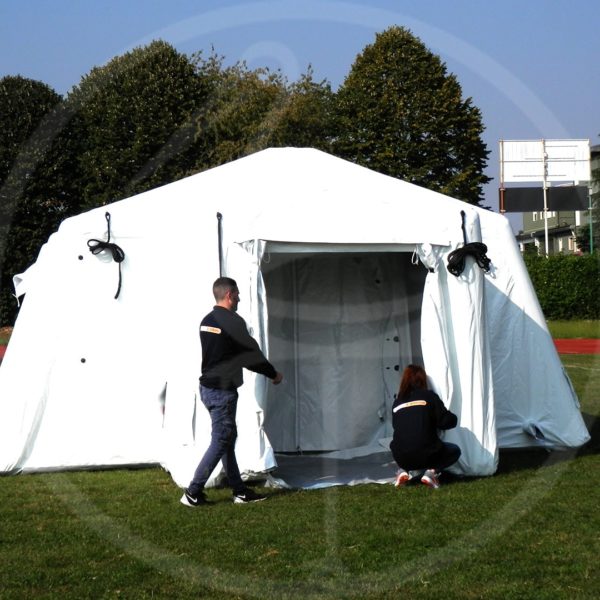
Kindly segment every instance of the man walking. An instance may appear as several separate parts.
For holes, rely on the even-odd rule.
[[[181,499],[181,504],[194,507],[206,504],[207,500],[203,490],[208,479],[220,460],[222,460],[228,482],[233,491],[233,503],[257,502],[266,498],[243,484],[235,454],[235,444],[237,436],[236,415],[238,396],[237,390],[243,383],[242,369],[246,368],[270,378],[276,386],[284,378],[264,356],[257,343],[249,334],[244,319],[236,314],[239,298],[239,291],[235,280],[227,277],[220,277],[213,283],[213,293],[216,303],[213,309],[201,322],[200,335],[202,350],[202,373],[200,379],[200,398],[210,414],[212,427],[210,444],[199,464],[189,485]]]

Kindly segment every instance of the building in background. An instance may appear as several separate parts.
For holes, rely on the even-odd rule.
[[[579,227],[589,227],[588,211],[548,211],[548,254],[565,253],[579,253],[576,243],[576,237],[579,232]],[[543,210],[523,214],[523,229],[516,235],[521,252],[531,251],[535,248],[536,253],[544,254],[545,234]]]

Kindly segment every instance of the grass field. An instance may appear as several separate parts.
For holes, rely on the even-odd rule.
[[[548,321],[548,327],[553,338],[558,339],[591,338],[595,339],[600,338],[600,321],[596,320],[576,320],[572,321]]]
[[[556,599],[597,598],[600,587],[599,563],[600,493],[596,477],[600,471],[600,356],[563,356],[564,362],[581,400],[593,441],[578,451],[558,452],[532,451],[502,452],[496,476],[453,481],[436,491],[420,486],[397,490],[390,485],[365,485],[314,491],[267,491],[268,501],[248,506],[232,505],[228,490],[209,490],[215,505],[191,510],[178,504],[180,492],[163,469],[120,470],[29,475],[0,478],[0,599],[35,598],[209,598],[220,599],[245,598],[473,598]]]
[[[10,338],[10,336],[12,332],[12,328],[10,327],[2,327],[4,328],[0,328],[0,345],[7,344]]]

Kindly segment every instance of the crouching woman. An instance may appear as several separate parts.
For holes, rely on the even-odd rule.
[[[457,416],[447,409],[437,394],[427,388],[427,376],[425,370],[417,365],[409,365],[404,370],[398,394],[392,408],[393,438],[390,447],[394,458],[399,467],[395,485],[401,487],[418,474],[422,483],[432,488],[438,488],[440,472],[455,463],[461,455],[461,450],[457,445],[441,441],[437,431],[451,429],[457,426]]]

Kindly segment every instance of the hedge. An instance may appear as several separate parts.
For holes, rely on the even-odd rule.
[[[559,254],[547,257],[525,254],[524,260],[546,319],[564,320],[575,319],[600,319],[600,253],[580,256]]]

